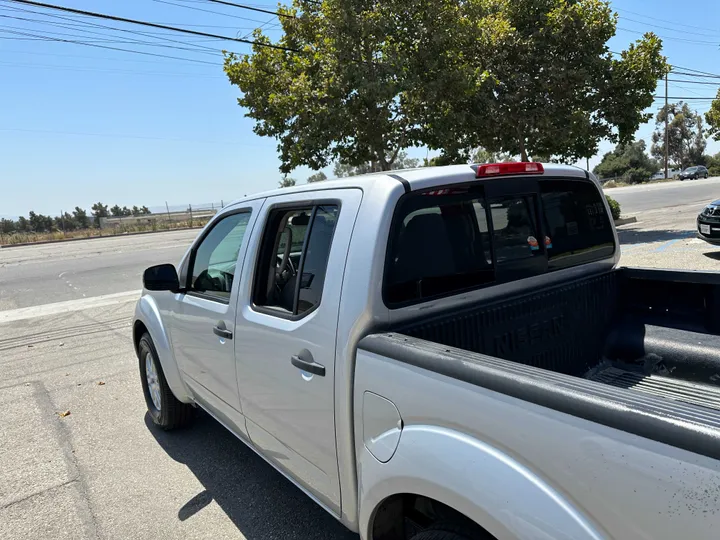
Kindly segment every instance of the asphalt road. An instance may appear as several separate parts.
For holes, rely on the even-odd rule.
[[[177,264],[198,232],[197,230],[185,230],[160,233],[16,247],[0,249],[0,310],[5,310],[103,295],[141,289],[142,272],[149,266],[166,262]]]
[[[0,535],[3,540],[137,539],[358,540],[353,535],[214,420],[199,412],[193,427],[173,432],[161,432],[148,420],[130,335],[130,324],[135,298],[124,296],[105,301],[96,299],[97,307],[88,307],[85,299],[64,303],[64,312],[47,315],[47,307],[0,311]]]
[[[633,215],[648,211],[656,210],[668,207],[697,204],[700,208],[708,203],[720,198],[720,176],[707,179],[670,182],[610,189],[604,191],[620,203],[624,214]]]

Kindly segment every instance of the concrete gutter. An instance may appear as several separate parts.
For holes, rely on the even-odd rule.
[[[619,219],[614,221],[614,223],[616,227],[637,222],[637,217],[633,216],[632,217],[622,218]]]
[[[13,244],[6,244],[0,245],[0,249],[4,249],[18,247],[39,245],[86,240],[107,239],[129,236],[149,234],[154,234],[166,232],[180,231],[200,229],[205,226],[199,227],[188,227],[169,229],[165,229],[153,231],[142,231],[108,235],[104,235],[84,237],[70,238],[55,240],[49,240],[33,242],[28,242]]]

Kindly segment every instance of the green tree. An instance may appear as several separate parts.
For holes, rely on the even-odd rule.
[[[0,221],[0,232],[4,234],[10,234],[16,231],[16,225],[14,221],[10,219],[2,218]]]
[[[108,217],[108,206],[104,205],[100,202],[94,203],[91,209],[94,217],[94,223],[95,227],[100,227],[100,218]]]
[[[321,2],[293,0],[291,7],[279,7],[279,12],[292,17],[279,17],[284,33],[276,45],[260,30],[255,30],[253,52],[248,56],[226,53],[224,69],[231,83],[241,90],[238,102],[255,122],[255,134],[277,138],[282,172],[286,173],[303,164],[317,170],[335,161],[357,168],[371,163],[372,170],[392,170],[401,150],[421,143],[421,113],[425,110],[413,97],[426,75],[413,71],[407,59],[415,50],[419,33],[433,36],[423,42],[422,47],[435,46],[418,54],[440,54],[449,39],[445,36],[457,23],[458,3],[450,0],[424,0],[369,2],[365,0],[328,0]],[[415,24],[418,14],[423,14],[424,22],[431,25],[419,31]],[[447,12],[443,19],[433,16],[438,10]]]
[[[629,183],[635,183],[647,180],[660,169],[659,163],[648,156],[646,152],[646,146],[645,141],[641,140],[636,142],[625,144],[618,144],[614,150],[605,154],[599,164],[594,168],[593,172],[600,178],[621,177],[625,178]]]
[[[327,177],[324,172],[320,171],[311,175],[307,178],[307,183],[313,183],[323,181],[327,179]]]
[[[118,205],[114,205],[114,206],[110,208],[110,214],[114,217],[118,217],[123,215],[122,212],[122,208]]]
[[[22,232],[30,232],[30,225],[28,221],[24,216],[20,216],[18,219],[17,224],[17,231]]]
[[[687,103],[681,102],[662,107],[656,117],[656,130],[653,134],[651,152],[653,156],[660,160],[664,160],[665,150],[665,131],[664,127],[666,116],[668,120],[668,157],[670,161],[683,169],[694,164],[703,164],[706,145],[703,129],[703,117],[695,111],[691,110]]]
[[[425,58],[429,78],[443,77],[442,82],[424,87],[425,94],[419,101],[427,106],[429,136],[425,140],[433,148],[443,149],[448,155],[469,155],[469,148],[480,146],[492,152],[507,152],[525,161],[531,156],[551,157],[557,160],[574,160],[594,155],[602,138],[621,143],[631,141],[637,128],[652,116],[643,112],[652,104],[657,81],[669,68],[661,53],[662,43],[654,34],[648,33],[615,58],[606,43],[616,33],[617,17],[607,2],[600,0],[523,0],[509,1],[471,0],[463,3],[467,12],[474,11],[472,31],[479,38],[472,40],[461,35],[457,42],[461,49],[452,51],[460,60],[438,71],[432,58]],[[489,40],[487,26],[496,27]]]
[[[711,102],[711,107],[705,114],[705,120],[708,124],[707,135],[712,137],[716,141],[720,141],[720,90],[719,88],[715,99]]]
[[[497,163],[515,161],[512,155],[508,153],[494,152],[489,151],[483,148],[478,148],[473,154],[470,161],[473,163]]]
[[[121,214],[123,216],[131,216],[132,214],[132,210],[125,206],[122,207]]]
[[[51,217],[40,214],[35,213],[34,211],[29,211],[28,221],[30,229],[34,232],[49,232],[53,230],[53,221]]]
[[[151,211],[145,206],[144,206],[140,209],[140,213],[143,215],[147,215],[151,214]]]
[[[65,211],[61,216],[54,217],[54,228],[61,231],[71,231],[77,229],[78,225],[75,219],[72,215]]]
[[[335,164],[333,172],[336,177],[344,177],[353,176],[375,172],[379,172],[383,170],[381,166],[378,162],[365,162],[355,166],[345,163],[339,162]],[[415,158],[409,158],[406,152],[400,151],[395,158],[390,169],[395,170],[414,168],[419,165],[419,160]]]
[[[288,177],[286,174],[279,182],[279,187],[282,188],[291,187],[296,185],[296,181],[294,178]]]
[[[90,221],[86,211],[79,207],[75,207],[73,214],[74,219],[77,224],[78,229],[85,229],[90,227]]]

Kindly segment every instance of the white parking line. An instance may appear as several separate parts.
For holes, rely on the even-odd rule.
[[[136,290],[93,297],[60,302],[10,310],[0,311],[0,324],[13,321],[28,319],[53,315],[104,306],[119,304],[136,300],[139,298],[141,291]]]

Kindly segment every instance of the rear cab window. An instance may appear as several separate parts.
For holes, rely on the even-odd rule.
[[[594,183],[584,179],[537,178],[535,192],[486,199],[482,182],[404,195],[397,205],[390,232],[383,285],[384,302],[390,307],[399,307],[490,285],[510,281],[611,257],[615,250],[614,235],[602,195]]]

